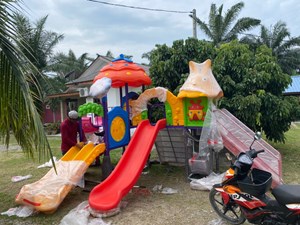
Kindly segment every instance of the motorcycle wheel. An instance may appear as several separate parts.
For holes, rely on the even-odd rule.
[[[230,200],[226,205],[224,202],[221,193],[212,188],[209,195],[209,199],[212,207],[217,214],[223,219],[228,222],[235,225],[244,223],[246,219],[245,218],[240,208],[240,206],[230,199]]]

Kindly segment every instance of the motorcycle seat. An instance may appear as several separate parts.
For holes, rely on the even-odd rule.
[[[296,203],[300,203],[300,194],[299,196],[300,190],[300,185],[278,185],[277,187],[272,190],[272,193],[278,202],[285,205],[288,204]]]

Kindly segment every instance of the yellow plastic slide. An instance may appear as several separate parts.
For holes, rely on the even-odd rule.
[[[16,203],[26,205],[33,207],[38,211],[49,213],[53,213],[57,208],[69,192],[80,180],[88,168],[90,164],[94,161],[97,156],[101,154],[105,151],[105,144],[103,143],[96,145],[95,147],[93,143],[87,143],[81,150],[75,146],[70,149],[56,164],[57,175],[53,167],[50,169],[46,175],[39,180],[33,183],[29,184],[23,186],[16,198]]]

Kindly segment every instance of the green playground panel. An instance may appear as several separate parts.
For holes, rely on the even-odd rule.
[[[203,125],[206,113],[208,109],[208,98],[206,97],[199,97],[197,98],[185,98],[183,99],[184,111],[184,122],[185,126],[190,127],[203,127]]]

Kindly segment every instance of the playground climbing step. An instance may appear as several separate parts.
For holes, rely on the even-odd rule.
[[[183,166],[186,164],[187,156],[188,158],[186,151],[186,138],[184,134],[184,129],[182,128],[165,128],[158,133],[155,143],[155,146],[158,153],[160,162],[163,163],[168,163],[172,165]]]

